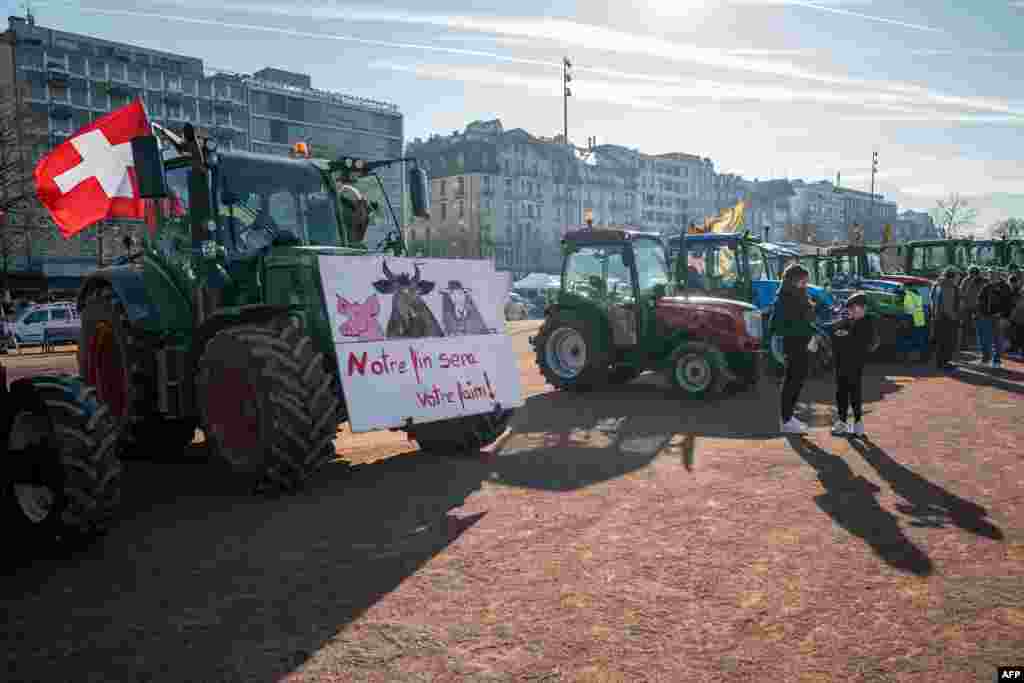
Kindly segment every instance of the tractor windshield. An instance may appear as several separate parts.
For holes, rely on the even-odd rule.
[[[633,298],[631,273],[623,256],[624,245],[583,246],[568,255],[565,265],[563,288],[565,292],[595,301],[606,303],[630,303]]]
[[[923,253],[923,268],[936,268],[940,269],[952,265],[949,258],[948,249],[946,245],[930,245],[922,249]]]
[[[305,245],[342,246],[334,198],[318,170],[306,161],[283,158],[279,159],[234,152],[223,155],[214,172],[214,188],[215,216],[222,242],[235,256],[242,256],[254,252],[279,239]]]

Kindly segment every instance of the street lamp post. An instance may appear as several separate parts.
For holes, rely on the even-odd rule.
[[[570,167],[574,158],[573,151],[568,138],[568,126],[567,105],[568,99],[571,95],[571,91],[569,85],[572,79],[571,72],[572,63],[567,56],[563,58],[563,140],[567,154],[564,177],[565,180],[564,191],[565,232],[568,232],[569,220],[569,203],[568,194],[570,171]]]

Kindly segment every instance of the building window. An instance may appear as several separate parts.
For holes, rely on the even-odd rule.
[[[270,121],[270,141],[274,143],[283,144],[288,144],[288,127],[283,121],[274,121]]]
[[[446,197],[447,193],[447,181],[443,179],[440,182],[440,197]]]
[[[465,211],[464,202],[460,200],[457,203],[457,217],[461,219],[465,217]]]
[[[441,208],[440,215],[440,219],[443,223],[443,221],[447,220],[447,203],[442,202],[440,206]]]
[[[465,191],[465,178],[461,176],[456,179],[456,191],[457,195],[463,195]]]

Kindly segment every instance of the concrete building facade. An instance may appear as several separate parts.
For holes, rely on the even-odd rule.
[[[582,226],[585,209],[592,212],[594,227],[624,225],[670,234],[715,212],[713,170],[710,160],[685,154],[647,155],[625,146],[602,144],[571,152],[560,135],[548,138],[534,136],[521,129],[506,130],[499,120],[471,122],[464,131],[410,142],[406,153],[422,161],[433,179],[433,216],[429,222],[416,221],[411,228],[418,242],[429,238],[447,246],[454,243],[480,244],[481,237],[463,237],[463,230],[483,229],[498,267],[516,271],[543,270],[556,273],[560,266],[559,240],[567,228]]]
[[[817,243],[828,243],[846,240],[846,232],[844,222],[844,203],[842,197],[836,190],[834,184],[826,180],[812,183],[796,180],[790,183],[795,193],[790,202],[791,223],[797,228],[794,233],[812,233]]]
[[[313,88],[309,76],[267,67],[250,75],[206,68],[201,59],[37,26],[31,17],[9,17],[9,25],[0,42],[0,89],[6,102],[20,97],[44,134],[25,135],[27,176],[40,156],[81,127],[141,96],[151,120],[177,131],[187,122],[205,128],[221,149],[235,149],[287,155],[295,142],[308,142],[316,153],[332,157],[344,154],[372,159],[401,157],[403,146],[403,119],[395,105]],[[103,234],[105,256],[119,256],[122,235],[139,229],[138,223],[119,221],[102,230],[91,229],[70,240],[62,240],[52,228],[32,258],[95,256],[97,235]],[[403,175],[400,164],[379,171],[397,212],[402,208]],[[390,217],[385,209],[367,237],[371,240],[390,227]]]

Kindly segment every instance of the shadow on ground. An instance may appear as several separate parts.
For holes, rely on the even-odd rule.
[[[222,471],[206,465],[158,465],[134,462],[126,468],[126,490],[121,522],[107,537],[78,553],[28,561],[10,571],[0,587],[7,626],[0,642],[7,658],[7,680],[144,681],[271,681],[294,670],[367,609],[450,544],[483,515],[461,517],[452,512],[480,485],[485,469],[478,463],[407,453],[347,472],[343,466],[329,466],[304,494],[273,500],[255,498],[222,479]]]
[[[896,506],[900,512],[913,518],[912,525],[924,527],[943,528],[952,524],[966,531],[994,540],[1001,540],[1005,537],[999,528],[986,519],[988,512],[983,506],[962,498],[921,476],[893,459],[879,446],[869,441],[851,440],[851,445],[906,503]]]
[[[837,523],[852,534],[863,539],[881,559],[894,568],[921,576],[932,574],[934,568],[931,559],[903,533],[896,516],[882,507],[875,495],[881,491],[877,485],[854,473],[843,459],[802,438],[788,437],[788,441],[795,452],[817,471],[818,477],[826,491],[815,499],[816,504]]]

